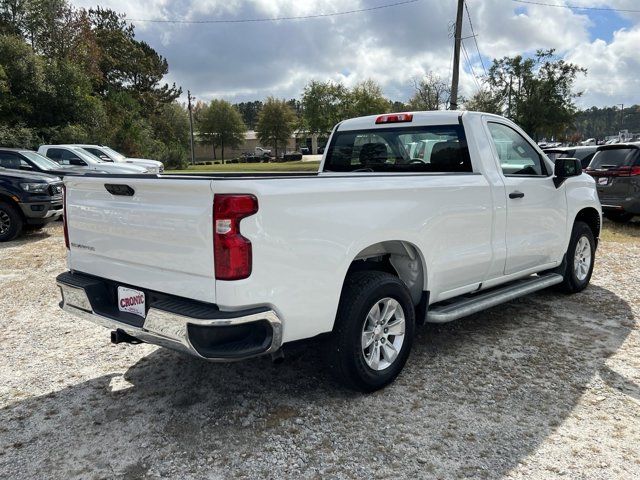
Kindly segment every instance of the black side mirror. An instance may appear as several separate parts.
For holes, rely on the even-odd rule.
[[[554,183],[557,189],[567,178],[582,175],[582,166],[580,160],[573,158],[559,158],[555,160],[554,176]]]

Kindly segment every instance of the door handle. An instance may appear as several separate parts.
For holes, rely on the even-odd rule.
[[[509,198],[511,199],[522,198],[526,195],[522,192],[518,191],[514,191],[509,194]]]

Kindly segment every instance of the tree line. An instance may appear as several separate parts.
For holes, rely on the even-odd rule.
[[[182,91],[180,87],[162,82],[169,69],[167,60],[146,43],[136,38],[134,26],[116,11],[100,7],[87,9],[75,8],[66,0],[0,0],[0,145],[34,147],[41,143],[102,143],[111,145],[129,155],[156,158],[170,164],[183,165],[188,158],[189,144],[188,109],[178,101]],[[212,157],[242,145],[247,130],[256,130],[261,143],[281,152],[295,130],[305,135],[327,136],[336,123],[351,117],[411,110],[435,110],[448,108],[450,90],[448,83],[432,72],[423,77],[410,80],[413,92],[407,101],[392,101],[385,97],[379,84],[370,78],[349,88],[339,82],[311,80],[304,88],[299,99],[281,99],[270,97],[263,101],[252,101],[233,104],[221,99],[197,103],[192,110],[198,142],[211,146]],[[553,50],[541,50],[531,57],[517,56],[494,59],[477,92],[461,102],[468,109],[500,114],[512,119],[536,139],[589,136],[599,138],[618,131],[618,124],[638,132],[640,125],[637,106],[627,110],[623,118],[616,107],[578,111],[574,101],[582,94],[574,89],[576,78],[587,73],[584,69],[556,57]]]
[[[102,143],[111,145],[132,156],[145,156],[169,162],[179,162],[187,159],[188,121],[186,109],[177,102],[182,89],[162,82],[168,71],[168,61],[146,43],[135,38],[134,28],[120,13],[101,7],[87,9],[74,8],[67,0],[0,0],[0,145],[34,147],[41,143]]]

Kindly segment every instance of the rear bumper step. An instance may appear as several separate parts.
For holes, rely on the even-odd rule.
[[[539,276],[534,276],[508,284],[508,285],[491,290],[485,293],[479,293],[456,300],[452,303],[444,305],[438,305],[429,308],[427,315],[427,322],[434,323],[446,323],[481,311],[548,287],[561,283],[564,278],[558,274],[551,273]]]
[[[212,361],[234,361],[274,353],[282,347],[282,323],[274,311],[265,307],[235,312],[221,311],[214,305],[191,302],[186,299],[159,294],[160,298],[151,301],[145,318],[133,322],[130,314],[121,314],[103,304],[109,296],[110,281],[82,274],[66,272],[56,277],[62,296],[60,308],[79,317],[115,331],[145,342],[173,349]]]

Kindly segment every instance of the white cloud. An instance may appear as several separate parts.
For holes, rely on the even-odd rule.
[[[404,101],[411,95],[410,78],[432,71],[449,80],[453,44],[449,28],[455,16],[455,1],[422,0],[413,4],[381,10],[321,19],[237,24],[177,24],[135,23],[138,36],[148,42],[169,60],[170,69],[168,78],[204,99],[222,96],[231,100],[259,99],[271,95],[296,98],[310,79],[343,81],[347,86],[371,77],[379,82],[389,97]],[[522,4],[505,0],[467,0],[484,59],[535,51],[539,48],[555,48],[560,55],[589,69],[589,77],[580,80],[579,86],[586,92],[580,104],[633,103],[638,90],[635,78],[640,76],[640,67],[633,57],[632,47],[639,39],[640,14],[625,14],[625,20],[634,24],[634,29],[617,31],[609,45],[603,40],[590,41],[593,14],[582,11]],[[271,18],[337,12],[383,4],[386,0],[378,0],[374,3],[364,0],[198,0],[142,0],[138,2],[108,0],[100,6],[116,9],[135,19]],[[571,4],[639,9],[637,0],[573,0]],[[461,93],[468,96],[476,90],[475,84],[462,56]],[[477,74],[483,72],[472,41],[469,37],[465,42]],[[91,6],[93,1],[75,0],[77,6]],[[471,35],[466,16],[464,36]]]

